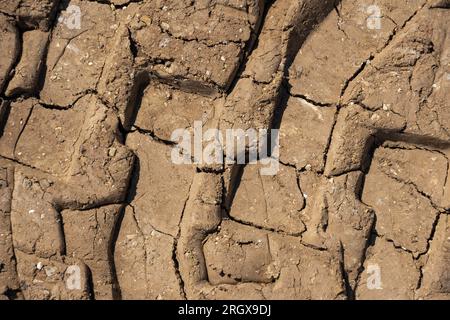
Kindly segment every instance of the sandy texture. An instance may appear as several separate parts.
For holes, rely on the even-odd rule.
[[[0,0],[0,299],[450,299],[450,103],[450,2],[442,0],[273,0],[158,0],[44,0]],[[261,164],[174,164],[171,160],[173,130],[181,128],[193,133],[197,122],[204,129],[280,129],[280,167],[276,176],[261,175]]]

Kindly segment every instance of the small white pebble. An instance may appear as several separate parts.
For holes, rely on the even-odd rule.
[[[114,157],[116,155],[117,151],[117,149],[113,147],[111,147],[108,151],[108,156],[110,157]]]
[[[381,117],[377,114],[374,113],[371,117],[371,120],[376,121],[378,121]]]
[[[47,276],[49,277],[53,276],[56,272],[56,269],[51,267],[47,267],[43,270],[45,270]]]
[[[170,29],[170,25],[168,23],[164,22],[161,23],[161,28],[164,30],[168,30]]]

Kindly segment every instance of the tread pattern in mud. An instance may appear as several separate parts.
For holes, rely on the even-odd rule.
[[[450,134],[450,2],[445,0],[361,0],[214,0],[208,1],[96,0],[0,0],[0,241],[0,299],[441,299],[450,298],[450,184],[449,180]],[[180,127],[192,130],[199,120],[203,129],[280,129],[280,168],[275,176],[260,175],[261,165],[177,165],[171,162],[172,132]]]

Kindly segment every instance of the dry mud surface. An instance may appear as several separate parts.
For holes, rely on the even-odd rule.
[[[113,0],[0,0],[0,299],[450,299],[450,183],[448,178],[450,153],[450,2],[446,0]],[[192,129],[196,120],[205,128],[280,129],[280,171],[274,176],[260,175],[259,165],[176,165],[171,162],[171,133],[178,128]]]

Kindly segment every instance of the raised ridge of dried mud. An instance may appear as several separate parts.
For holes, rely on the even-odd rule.
[[[42,0],[0,0],[0,281],[0,299],[450,299],[450,183],[448,178],[450,151],[450,2],[446,0],[377,0],[376,28],[369,27],[368,8],[374,5],[371,0],[216,0],[204,1],[170,0]],[[280,171],[274,176],[259,175],[259,165],[176,165],[171,162],[171,133],[178,128],[192,129],[195,121],[202,121],[203,128],[280,129]],[[79,286],[69,285],[74,271],[78,271]],[[79,12],[80,21],[72,20]]]

